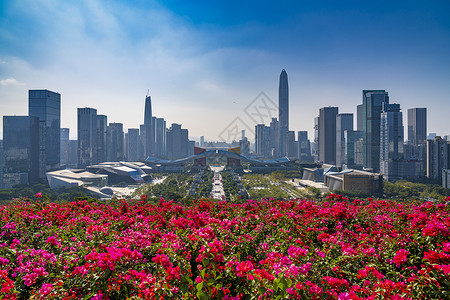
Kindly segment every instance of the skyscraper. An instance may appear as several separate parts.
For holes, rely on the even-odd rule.
[[[308,131],[298,131],[298,158],[300,162],[311,162],[311,147],[310,142],[308,138]]]
[[[107,141],[107,129],[108,125],[107,120],[107,116],[103,115],[97,115],[96,118],[96,126],[97,134],[96,132],[97,144],[97,162],[99,163],[107,161],[107,152],[108,148]]]
[[[279,137],[279,156],[286,156],[286,137],[289,130],[289,94],[288,79],[286,71],[283,69],[280,75],[279,84],[279,128],[280,132]]]
[[[173,123],[170,128],[167,132],[167,153],[169,159],[176,159],[188,156],[189,154],[189,150],[188,129],[182,129],[181,125]]]
[[[403,159],[404,129],[402,119],[402,114],[399,104],[393,104],[383,103],[380,121],[380,171],[388,181],[394,182],[401,179],[406,175],[402,168],[407,164]]]
[[[363,104],[359,104],[361,105],[357,105],[357,126],[356,130],[362,132],[363,130]]]
[[[60,162],[60,135],[61,103],[61,94],[46,90],[29,90],[29,116],[34,116],[39,118],[41,126],[40,157],[40,161],[41,165],[40,170],[40,176],[41,178],[45,177],[45,171],[56,168],[59,168]]]
[[[267,157],[270,156],[270,127],[266,126],[263,124],[257,124],[255,127],[255,150],[256,154],[263,157]]]
[[[328,164],[336,164],[336,117],[338,113],[338,107],[324,107],[319,110],[319,123],[318,127],[319,133],[319,161]]]
[[[138,155],[139,135],[139,129],[128,128],[127,148],[127,160],[133,162],[138,161]]]
[[[40,163],[39,165],[40,139],[39,135],[40,129],[40,122],[38,117],[30,116],[3,116],[3,145],[4,161],[3,188],[10,188],[17,184],[36,184],[39,179]]]
[[[144,146],[145,154],[146,157],[151,156],[153,152],[154,136],[152,124],[152,116],[151,97],[146,95],[145,104],[144,124],[145,130],[145,142]]]
[[[433,179],[441,179],[443,171],[444,170],[450,169],[450,141],[443,140],[439,135],[432,140],[427,140],[427,177]]]
[[[380,168],[380,122],[383,103],[389,103],[389,98],[388,93],[384,90],[362,90],[363,102],[363,150],[364,168],[371,169],[375,172],[379,172]]]
[[[427,136],[427,108],[412,108],[408,110],[408,140],[410,144],[414,145],[425,144]]]
[[[60,131],[60,162],[61,166],[65,166],[68,164],[69,160],[69,137],[70,129],[68,128],[61,128]]]
[[[156,153],[155,153],[158,157],[162,157],[166,156],[166,134],[167,130],[166,125],[166,121],[162,118],[156,118],[155,125],[155,145]]]
[[[268,152],[272,154],[270,155],[276,157],[280,156],[279,149],[279,137],[280,131],[279,126],[279,122],[276,118],[272,118],[272,120],[270,123],[270,141],[269,146],[270,148]]]
[[[97,133],[97,110],[92,108],[78,108],[78,116],[77,120],[78,134],[78,167],[83,168],[90,165],[98,163],[98,149],[97,142],[98,144]]]
[[[341,113],[336,116],[336,165],[340,167],[346,162],[345,151],[345,141],[344,132],[349,130],[353,130],[353,114],[349,113]]]
[[[115,162],[120,161],[124,159],[124,140],[123,123],[109,123],[107,130],[107,160],[111,162]]]

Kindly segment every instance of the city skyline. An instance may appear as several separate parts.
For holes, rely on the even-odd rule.
[[[406,110],[415,107],[428,107],[428,131],[447,136],[450,132],[444,121],[449,107],[449,50],[450,40],[448,15],[450,4],[444,0],[421,4],[417,1],[393,4],[389,2],[322,4],[293,3],[277,6],[264,2],[254,5],[235,2],[216,4],[195,2],[188,5],[177,1],[140,3],[131,6],[121,1],[78,3],[55,3],[44,1],[2,3],[0,15],[0,108],[2,115],[27,115],[28,90],[47,89],[61,94],[61,126],[70,128],[71,138],[76,138],[77,108],[92,107],[107,115],[109,122],[123,123],[125,128],[138,128],[143,122],[145,92],[150,89],[154,115],[165,118],[168,124],[180,123],[195,137],[205,136],[207,140],[220,140],[219,135],[234,118],[243,116],[243,110],[262,91],[274,102],[278,102],[278,75],[285,68],[289,76],[289,129],[297,131],[307,131],[313,137],[314,117],[320,107],[338,106],[340,112],[356,114],[356,106],[361,103],[361,91],[367,89],[382,89],[388,91],[393,103],[400,103],[403,111],[403,123],[407,125]],[[255,124],[244,118],[251,129]],[[203,126],[208,122],[215,126]]]

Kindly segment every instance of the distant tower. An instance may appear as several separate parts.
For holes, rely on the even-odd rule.
[[[319,113],[318,135],[319,137],[319,160],[327,164],[336,164],[336,117],[338,114],[338,107],[323,107],[325,108],[320,108]]]
[[[409,143],[413,145],[424,144],[426,143],[427,131],[427,108],[412,108],[408,110],[408,139]]]
[[[152,123],[152,116],[151,97],[147,94],[145,101],[144,125],[145,131],[144,135],[145,133],[144,147],[145,157],[151,156],[153,151],[154,137],[154,135]]]
[[[279,139],[279,152],[280,156],[286,156],[286,136],[289,129],[289,94],[288,79],[286,71],[283,69],[280,75],[279,84],[279,126],[280,130]]]
[[[60,167],[60,134],[61,112],[61,94],[47,90],[29,90],[29,116],[34,116],[39,118],[41,127],[40,154],[40,176],[41,178],[45,177],[45,171]]]
[[[389,104],[389,98],[388,93],[384,90],[362,90],[363,102],[363,148],[364,168],[372,169],[374,173],[380,171],[380,123],[383,103]]]

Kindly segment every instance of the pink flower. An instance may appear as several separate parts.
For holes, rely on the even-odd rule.
[[[396,265],[396,267],[401,267],[399,266],[407,261],[407,257],[409,253],[408,251],[404,249],[401,249],[396,252],[396,256],[393,259],[393,263],[397,264]]]
[[[36,194],[37,199],[38,198],[42,198],[42,193],[40,192]]]

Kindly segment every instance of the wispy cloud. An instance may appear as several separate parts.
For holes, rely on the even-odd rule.
[[[8,79],[4,79],[0,80],[0,85],[3,86],[21,86],[26,84],[19,81],[14,78],[6,78]]]

